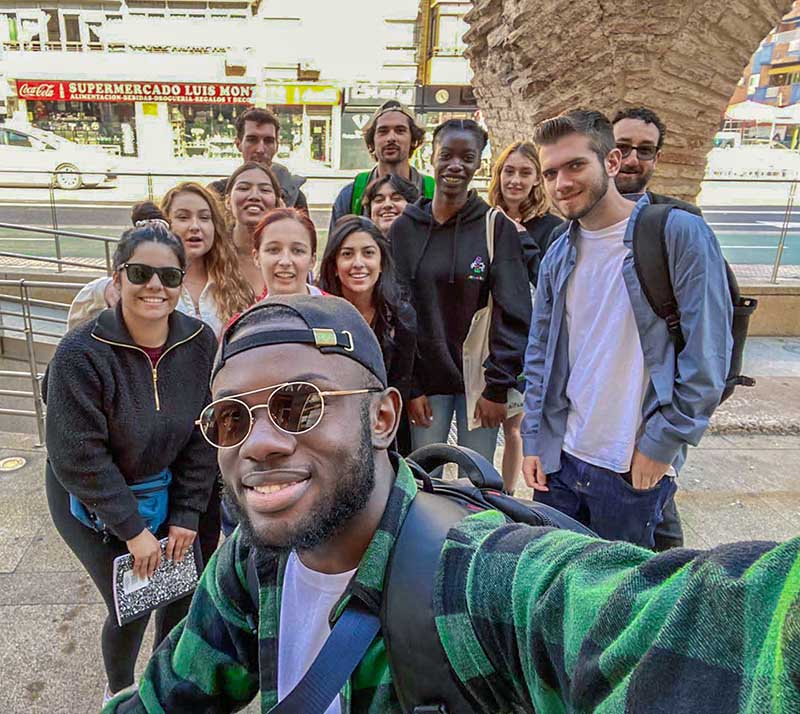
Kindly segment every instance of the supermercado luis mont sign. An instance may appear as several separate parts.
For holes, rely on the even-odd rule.
[[[223,84],[199,83],[130,82],[58,81],[38,80],[17,80],[17,94],[19,99],[46,101],[137,102],[156,102],[222,104],[251,104],[254,93],[254,85],[227,83]]]

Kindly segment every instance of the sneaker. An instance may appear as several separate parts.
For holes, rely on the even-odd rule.
[[[103,706],[104,706],[116,695],[111,692],[108,684],[106,684],[103,697]]]

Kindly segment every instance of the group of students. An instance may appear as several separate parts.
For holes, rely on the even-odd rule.
[[[113,259],[113,276],[91,281],[77,295],[68,314],[69,329],[47,371],[42,391],[47,402],[48,469],[46,482],[50,509],[59,532],[90,574],[109,608],[101,639],[108,680],[108,696],[130,685],[147,619],[120,627],[115,619],[111,576],[114,558],[130,551],[137,575],[152,575],[163,555],[158,538],[169,538],[163,557],[181,560],[196,536],[206,563],[220,540],[220,491],[214,451],[194,427],[197,416],[209,400],[209,374],[217,340],[225,326],[266,295],[308,294],[341,296],[353,304],[373,329],[383,350],[389,382],[407,400],[409,418],[396,437],[401,454],[428,442],[445,441],[455,411],[460,442],[492,456],[508,390],[518,384],[530,313],[530,280],[538,265],[536,244],[524,258],[520,237],[526,225],[539,241],[558,220],[548,214],[538,184],[536,155],[529,143],[510,146],[496,168],[490,199],[507,214],[498,217],[494,261],[487,254],[485,227],[488,205],[469,187],[487,140],[486,132],[473,121],[448,121],[436,130],[433,141],[441,179],[432,199],[418,203],[419,188],[396,174],[377,176],[363,189],[364,215],[347,214],[335,221],[317,271],[318,240],[315,226],[305,211],[284,207],[279,183],[267,165],[246,161],[229,176],[222,203],[213,188],[186,181],[169,190],[158,205],[146,201],[133,207],[132,226],[121,237]],[[469,431],[465,412],[460,348],[472,317],[492,293],[495,306],[485,393],[476,411],[481,428]],[[167,517],[161,524],[143,522],[131,486],[169,472]],[[156,647],[187,610],[187,598],[157,611]],[[519,417],[506,422],[508,453],[518,452],[508,469],[520,474]],[[96,518],[89,526],[76,518],[75,505],[80,503]]]
[[[69,314],[69,329],[49,366],[42,390],[47,402],[47,499],[59,532],[91,576],[110,610],[101,635],[110,696],[130,685],[147,619],[119,627],[115,617],[111,578],[114,557],[133,553],[137,575],[152,575],[162,557],[181,559],[197,538],[204,563],[219,543],[222,510],[216,452],[197,430],[195,420],[210,400],[209,382],[215,350],[222,331],[258,301],[277,295],[341,296],[353,305],[373,330],[382,349],[389,385],[398,389],[407,408],[395,445],[402,455],[430,443],[445,442],[455,418],[458,442],[493,460],[500,425],[504,430],[503,480],[510,493],[523,468],[522,409],[509,408],[524,393],[523,362],[529,345],[532,304],[541,262],[563,221],[551,213],[536,145],[519,141],[505,148],[493,166],[487,203],[470,187],[488,140],[487,132],[473,120],[447,120],[433,132],[433,179],[411,169],[407,161],[422,140],[411,113],[397,101],[383,104],[366,127],[365,138],[378,166],[344,188],[335,203],[325,250],[317,268],[318,234],[306,211],[287,206],[283,187],[267,164],[246,160],[227,180],[221,202],[217,187],[184,181],[167,192],[158,206],[146,201],[133,207],[133,226],[122,235],[113,258],[113,276],[92,281],[77,295]],[[476,315],[488,306],[490,314],[481,388],[471,401],[465,384],[464,345]],[[144,522],[131,487],[158,479],[168,504],[162,522]],[[158,610],[155,647],[188,609],[188,598]],[[75,515],[81,506],[93,516],[87,524]],[[163,555],[158,538],[168,538]]]

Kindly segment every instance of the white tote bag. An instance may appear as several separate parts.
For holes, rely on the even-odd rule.
[[[467,336],[462,347],[462,356],[468,426],[469,431],[481,427],[480,423],[474,416],[476,405],[486,386],[484,364],[490,355],[489,338],[493,301],[490,291],[486,307],[477,311],[473,316]],[[486,236],[490,275],[494,252],[495,225],[498,210],[491,207],[486,215]],[[510,389],[507,407],[507,417],[514,416],[522,411],[522,396],[516,389]]]

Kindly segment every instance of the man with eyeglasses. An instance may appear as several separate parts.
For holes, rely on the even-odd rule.
[[[646,189],[657,166],[660,157],[666,131],[666,126],[654,112],[644,107],[636,107],[618,111],[612,121],[616,144],[622,155],[619,172],[614,179],[620,194],[642,194]]]
[[[240,526],[207,564],[188,615],[154,654],[136,690],[120,693],[104,713],[217,714],[238,711],[260,694],[260,711],[287,714],[401,714],[390,658],[393,644],[379,630],[357,662],[348,684],[340,691],[295,703],[296,687],[336,625],[356,609],[376,615],[381,611],[390,556],[419,488],[406,462],[389,452],[402,408],[397,390],[388,388],[381,350],[372,330],[353,306],[341,299],[283,295],[260,302],[225,331],[213,371],[211,404],[200,414],[199,425],[206,439],[218,448],[226,499],[241,512]],[[434,599],[417,603],[432,610],[448,673],[457,681],[472,712],[696,712],[711,713],[796,711],[800,703],[800,631],[793,625],[800,587],[800,538],[783,544],[749,543],[656,556],[628,544],[605,542],[571,532],[507,522],[498,511],[482,511],[452,526],[440,552]],[[420,651],[420,667],[443,664]],[[258,594],[252,595],[248,572],[255,568]],[[420,706],[414,712],[443,712],[439,706]]]
[[[612,120],[615,142],[622,155],[619,172],[615,178],[615,183],[619,192],[631,200],[637,201],[646,191],[652,203],[671,203],[686,211],[701,216],[702,212],[697,206],[672,197],[647,191],[647,187],[654,174],[661,154],[666,132],[666,125],[655,112],[645,107],[635,107],[618,111]],[[683,546],[684,536],[680,516],[673,494],[663,506],[663,519],[656,528],[654,548],[660,551]]]
[[[647,190],[661,156],[667,127],[655,112],[645,107],[635,107],[618,111],[612,120],[615,142],[621,153],[622,159],[619,172],[615,178],[615,183],[619,192],[634,201],[639,199],[646,191],[652,203],[669,203],[696,215],[702,215],[701,210],[695,205],[673,197],[654,193]]]

